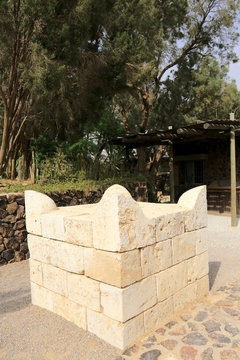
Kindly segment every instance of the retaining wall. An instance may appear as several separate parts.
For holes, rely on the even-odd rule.
[[[0,192],[0,266],[12,262],[24,260],[29,257],[29,253],[27,243],[27,233],[25,223],[25,208],[24,193],[11,193],[1,194]],[[102,189],[97,191],[90,191],[86,192],[82,191],[62,191],[48,194],[49,197],[53,199],[58,206],[70,206],[82,204],[97,203],[101,198],[103,194]],[[146,183],[129,184],[129,190],[134,198],[138,201],[147,201],[148,197]]]
[[[30,255],[30,270],[32,303],[47,309],[73,322],[82,328],[91,332],[117,348],[124,349],[141,336],[160,325],[165,318],[204,295],[208,293],[208,260],[206,227],[207,219],[206,189],[204,186],[193,189],[183,194],[177,205],[169,205],[135,202],[127,190],[119,185],[114,185],[107,190],[98,204],[58,208],[50,198],[42,194],[30,191],[26,193],[26,217]]]

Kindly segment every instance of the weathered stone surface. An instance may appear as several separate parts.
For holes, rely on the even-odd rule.
[[[35,305],[39,306],[53,312],[53,292],[39,285],[32,282],[31,285],[31,292],[32,304]]]
[[[182,326],[177,328],[176,328],[170,331],[169,330],[169,335],[175,336],[179,336],[184,335],[186,334],[186,330],[184,326]]]
[[[158,243],[154,245],[145,247],[141,250],[141,257],[142,271],[143,277],[145,277],[151,275],[168,268],[172,265],[172,247],[171,240],[167,240]]]
[[[229,308],[223,308],[224,311],[228,314],[232,316],[238,316],[240,314],[237,310]]]
[[[216,320],[209,320],[203,323],[203,325],[204,325],[207,332],[210,333],[216,331],[221,331],[221,325],[220,323],[215,321]]]
[[[161,351],[157,349],[154,349],[143,353],[142,355],[141,353],[140,360],[158,360],[160,355],[161,355]]]
[[[177,346],[178,342],[176,340],[172,339],[167,339],[165,340],[160,342],[160,344],[166,348],[166,349],[171,350],[172,350]]]
[[[32,258],[39,261],[43,263],[50,263],[50,251],[49,240],[42,237],[37,236],[29,234],[28,237],[28,245],[31,257]]]
[[[25,213],[25,209],[24,206],[20,205],[18,205],[17,213],[16,218],[18,220],[24,217]]]
[[[198,280],[196,284],[197,284],[197,298],[201,298],[203,296],[207,295],[209,291],[209,278],[207,274],[206,276]]]
[[[99,283],[82,275],[80,275],[68,273],[68,291],[69,299],[83,306],[88,307],[93,310],[98,311],[100,311],[100,294]]]
[[[201,228],[203,229],[198,229],[196,237],[196,255],[198,255],[202,253],[207,251],[208,249],[208,237],[207,228]]]
[[[182,347],[180,351],[181,357],[184,360],[195,360],[196,358],[197,353],[198,351],[192,347],[188,346],[183,346],[185,347]]]
[[[201,322],[202,321],[207,318],[208,314],[206,311],[199,311],[197,315],[195,316],[194,320],[197,321]]]
[[[26,223],[27,231],[30,233],[37,235],[42,235],[41,218],[41,214],[48,212],[57,208],[54,202],[54,201],[47,196],[43,194],[33,191],[25,191],[25,197]]]
[[[87,309],[87,326],[88,330],[96,335],[100,338],[117,347],[123,350],[131,343],[139,337],[144,334],[143,315],[141,314],[123,324],[115,320],[110,319],[106,316],[100,313]]]
[[[182,289],[173,295],[174,309],[175,312],[184,308],[186,304],[193,302],[196,299],[197,295],[197,287],[196,283],[192,283],[194,284],[191,284]]]
[[[199,186],[188,191],[183,194],[178,201],[178,205],[182,206],[187,209],[184,220],[185,222],[185,231],[192,231],[197,229],[207,227],[207,211],[206,190],[206,186]]]
[[[156,290],[155,277],[152,276],[128,287],[123,289],[100,283],[101,299],[101,305],[103,313],[107,315],[113,319],[124,322],[150,308],[155,305],[157,301]]]
[[[12,249],[6,249],[8,250],[4,250],[2,253],[2,257],[7,261],[9,261],[14,258],[14,250]]]
[[[123,353],[123,355],[131,356],[133,354],[137,351],[138,348],[135,343],[134,345],[126,349]]]
[[[220,343],[229,343],[231,342],[230,338],[229,338],[224,335],[219,333],[214,333],[214,332],[212,333],[208,336],[212,339],[216,340]]]
[[[173,314],[173,302],[172,298],[170,298],[166,300],[159,303],[150,309],[144,312],[144,323],[145,331],[148,331],[155,328],[160,325],[162,321],[172,314]]]
[[[207,338],[204,337],[201,333],[197,332],[191,332],[191,333],[182,338],[182,342],[189,345],[206,345],[207,341],[208,342]]]
[[[182,211],[179,211],[179,209],[175,208],[176,212],[168,214],[166,213],[164,215],[156,217],[156,240],[157,242],[172,238],[173,238],[184,233],[184,215]],[[166,212],[167,212],[167,206],[166,208]]]
[[[176,237],[172,239],[173,260],[173,264],[175,264],[179,263],[196,255],[196,232],[192,231],[194,232],[188,232]]]
[[[28,259],[28,254],[24,254],[24,253],[20,251],[16,251],[15,253],[15,257],[14,258],[16,262],[23,261],[21,260]]]
[[[235,336],[239,334],[240,332],[240,330],[236,327],[233,326],[229,324],[225,326],[224,329],[228,332],[232,334],[232,336]]]
[[[183,262],[177,265],[163,271],[156,275],[157,287],[158,301],[162,301],[169,297],[187,285],[187,264]]]
[[[173,328],[177,323],[177,321],[171,321],[165,324],[165,326],[169,329]]]
[[[78,245],[89,247],[93,247],[93,223],[91,219],[90,219],[88,215],[83,215],[81,216],[77,216],[64,219],[64,224],[65,228],[64,239],[67,242],[72,243]]]
[[[213,349],[210,347],[206,349],[201,355],[201,360],[214,360],[213,357]]]
[[[7,213],[11,215],[15,214],[18,208],[18,206],[17,202],[13,202],[13,203],[8,204],[6,208]]]
[[[61,295],[67,296],[68,292],[67,287],[67,275],[66,271],[63,270],[47,264],[42,264],[43,278],[43,286],[48,289],[57,293]]]
[[[87,276],[105,283],[119,287],[124,287],[134,283],[142,278],[142,274],[140,256],[140,250],[134,250],[124,253],[117,253],[98,250],[94,249],[87,248],[84,250],[85,272],[86,276]]]
[[[30,280],[35,283],[41,286],[43,286],[43,278],[42,263],[33,259],[29,259],[30,276]]]
[[[84,255],[83,248],[79,246],[52,240],[49,240],[49,244],[50,250],[49,248],[50,263],[55,266],[62,269],[73,273],[82,274],[84,273]]]
[[[237,353],[233,350],[223,350],[225,351],[221,351],[220,356],[221,356],[221,360],[239,360],[240,358]]]

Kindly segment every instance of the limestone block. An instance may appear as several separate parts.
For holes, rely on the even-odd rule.
[[[188,283],[191,283],[199,279],[208,274],[209,270],[208,261],[208,252],[206,252],[187,260],[188,281]]]
[[[158,243],[154,245],[148,246],[141,249],[141,257],[142,271],[143,277],[145,277],[151,275],[168,268],[172,265],[172,247],[171,240],[167,240]]]
[[[53,312],[74,323],[85,330],[87,329],[86,318],[86,308],[85,308],[63,296],[56,293],[53,293]]]
[[[85,275],[93,279],[98,280],[105,283],[119,287],[124,287],[134,283],[142,278],[141,271],[140,250],[134,250],[123,253],[118,253],[110,252],[87,248],[85,248],[84,251]]]
[[[158,301],[162,301],[168,298],[178,291],[183,288],[187,285],[187,266],[186,262],[183,262],[170,268],[160,272],[160,273],[156,275],[157,289]]]
[[[196,238],[197,232],[188,232],[176,237],[172,239],[173,262],[173,264],[176,264],[196,255]]]
[[[41,286],[43,286],[43,282],[42,267],[42,263],[33,259],[30,258],[29,260],[30,276],[30,281],[35,283]]]
[[[105,192],[100,202],[98,203],[93,215],[94,220],[93,225],[93,239],[94,247],[102,250],[122,252],[140,247],[152,244],[155,242],[155,234],[156,228],[154,219],[147,219],[144,215],[139,205],[132,198],[128,191],[123,187],[119,185],[113,185]]]
[[[150,309],[144,312],[144,324],[145,332],[152,330],[161,324],[162,321],[173,314],[173,298],[171,297],[164,301],[160,302]]]
[[[95,312],[87,308],[87,325],[88,331],[92,332],[100,338],[114,346],[122,350],[123,350],[130,344],[138,338],[144,334],[144,325],[143,314],[140,315],[130,320],[123,324],[104,315],[100,313]]]
[[[208,239],[207,228],[202,228],[197,231],[196,242],[196,255],[198,255],[208,250]]]
[[[55,210],[57,211],[53,211],[46,214],[41,215],[42,231],[42,235],[47,238],[59,240],[64,240],[64,229],[65,231],[64,224],[64,217],[63,213],[59,211],[59,209]]]
[[[96,311],[100,311],[100,294],[99,283],[96,281],[88,278],[82,275],[80,275],[68,273],[68,287],[69,299],[85,307],[87,307],[91,309]]]
[[[199,279],[208,274],[209,270],[208,256],[208,252],[207,251],[197,256],[197,263],[198,269],[197,271],[198,275],[198,279]]]
[[[31,292],[32,304],[43,308],[53,312],[53,292],[39,285],[32,282],[31,283]]]
[[[63,270],[47,264],[42,264],[43,274],[43,285],[48,289],[61,295],[67,296],[68,293],[67,288],[67,272]]]
[[[156,218],[156,240],[157,242],[172,238],[176,236],[184,233],[184,215],[183,211],[176,210],[174,213],[166,214]]]
[[[174,312],[178,311],[182,309],[189,303],[193,302],[197,297],[197,284],[196,282],[194,283],[189,285],[179,291],[173,295]]]
[[[30,253],[31,258],[39,261],[45,263],[50,263],[50,250],[49,239],[46,239],[42,237],[29,234],[28,237],[28,246]]]
[[[26,222],[26,227],[28,232],[37,235],[42,235],[41,220],[41,214],[48,212],[57,208],[56,205],[52,199],[47,196],[47,195],[30,190],[26,191],[25,192],[25,200]]]
[[[207,227],[207,210],[206,189],[206,185],[202,186],[196,187],[186,192],[180,197],[177,204],[185,208],[186,208],[185,217],[185,231],[192,231],[197,229]]]
[[[208,294],[209,290],[209,279],[208,275],[206,276],[205,276],[197,281],[197,298],[203,297],[204,296]]]
[[[51,264],[57,267],[67,271],[80,274],[84,274],[84,251],[83,247],[58,241],[49,240],[50,252],[50,260]]]
[[[73,217],[65,218],[64,223],[65,226],[64,241],[74,244],[89,247],[93,247],[93,223],[90,217],[81,215],[82,216],[77,216]]]
[[[133,317],[141,313],[147,309],[155,305],[157,301],[156,290],[156,283],[155,278],[156,277],[152,276],[145,279],[126,288],[122,289],[108,285],[104,284],[100,284],[101,298],[101,302],[102,312],[113,319],[119,321],[124,322]]]

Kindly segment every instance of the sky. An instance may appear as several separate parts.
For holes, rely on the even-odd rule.
[[[239,90],[240,90],[240,59],[237,63],[233,64],[230,65],[229,75],[230,79],[232,79],[236,80],[237,85]]]

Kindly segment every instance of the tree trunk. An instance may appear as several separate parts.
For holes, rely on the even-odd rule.
[[[4,114],[4,124],[3,128],[2,141],[0,151],[0,176],[2,175],[3,171],[4,161],[7,150],[8,142],[8,120],[6,112]]]
[[[146,147],[138,147],[137,150],[138,159],[137,163],[138,169],[139,172],[145,175],[147,174],[147,169],[146,152]]]

